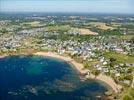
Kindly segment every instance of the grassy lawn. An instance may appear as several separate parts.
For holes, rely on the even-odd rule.
[[[93,70],[93,66],[94,66],[99,62],[95,59],[92,61],[86,61],[83,63],[85,68],[92,70]]]
[[[112,52],[106,52],[105,54],[104,52],[104,57],[109,58],[115,58],[118,62],[122,63],[126,63],[124,62],[129,63],[134,63],[134,56],[130,56],[123,54]]]
[[[95,26],[96,26],[100,29],[106,30],[111,29],[111,30],[115,29],[115,28],[111,26],[107,26],[106,23],[100,22],[91,22],[88,24]]]
[[[134,98],[134,89],[126,87],[125,89],[124,87],[124,92],[120,94],[120,100],[133,100]],[[129,99],[127,98],[125,98],[125,96],[129,97]]]
[[[69,30],[70,29],[72,28],[68,25],[64,25],[60,26],[56,25],[54,26],[49,26],[45,29],[48,29],[46,30],[50,32],[50,31],[54,32],[52,31],[61,31],[65,32]]]
[[[43,26],[43,24],[41,22],[37,21],[34,21],[30,22],[24,22],[19,24],[23,26],[24,26],[37,27]]]
[[[130,40],[133,36],[134,38],[134,35],[125,35],[121,36],[121,39],[126,40]]]

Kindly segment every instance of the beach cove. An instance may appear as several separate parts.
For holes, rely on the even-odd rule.
[[[38,53],[34,53],[34,55],[38,55],[43,56],[53,57],[64,60],[68,62],[69,62],[74,65],[75,69],[77,69],[81,74],[85,74],[89,72],[89,70],[84,68],[83,64],[79,63],[75,61],[71,58],[68,56],[67,57],[56,54],[58,53],[46,52],[36,52]],[[113,90],[116,94],[117,93],[121,92],[122,86],[115,83],[113,79],[111,77],[104,75],[100,74],[99,76],[95,77],[95,75],[91,74],[88,76],[84,78],[89,79],[96,79],[104,82],[110,86]]]
[[[62,98],[62,96],[65,96],[67,99],[76,100],[79,98],[87,98],[85,100],[88,100],[89,98],[92,98],[93,100],[96,100],[95,97],[101,97],[101,95],[108,91],[105,86],[110,86],[110,88],[112,88],[113,92],[118,93],[119,91],[118,89],[119,89],[118,85],[112,80],[113,79],[107,76],[104,75],[100,75],[96,77],[94,75],[91,74],[84,77],[84,82],[81,81],[79,77],[79,74],[85,74],[88,73],[89,71],[88,69],[84,69],[84,67],[83,64],[79,63],[70,58],[69,56],[63,56],[53,52],[38,52],[29,55],[29,54],[19,55],[1,56],[1,58],[0,58],[0,64],[2,64],[2,62],[5,62],[8,65],[5,65],[5,66],[1,65],[1,68],[0,71],[2,71],[1,78],[0,79],[1,79],[10,85],[9,86],[12,85],[14,86],[13,83],[17,85],[16,83],[14,83],[16,80],[14,80],[15,79],[19,80],[16,82],[21,83],[21,85],[23,85],[18,78],[14,78],[16,75],[18,75],[17,77],[20,75],[20,72],[25,72],[25,69],[28,76],[23,75],[21,81],[23,82],[23,80],[27,80],[28,84],[30,79],[31,80],[31,83],[30,84],[33,84],[32,82],[34,82],[35,85],[37,85],[37,83],[36,82],[41,82],[39,86],[34,86],[29,84],[23,86],[23,88],[19,90],[20,91],[20,93],[18,93],[16,92],[17,90],[8,91],[8,95],[18,96],[17,100],[19,98],[19,94],[24,95],[26,93],[23,93],[25,91],[26,92],[29,91],[30,93],[33,93],[29,95],[29,93],[28,94],[29,96],[34,97],[32,96],[33,94],[36,98],[35,100],[38,100],[37,97],[40,97],[40,95],[38,91],[42,90],[45,91],[45,93],[47,93],[47,95],[42,95],[45,96],[45,97],[42,98],[46,98],[49,99],[49,96],[48,95],[50,93],[52,96],[56,96],[56,98],[60,100],[60,98]],[[8,79],[8,72],[5,73],[3,73],[4,71],[3,70],[7,70],[9,66],[9,72],[12,72],[12,70],[16,71],[16,69],[19,71],[19,73],[14,72],[14,76],[11,75],[14,78],[13,80],[11,80],[11,85]],[[60,89],[60,91],[62,90],[62,92],[56,92],[51,94],[50,90],[56,91]],[[48,69],[46,69],[43,72],[42,76],[40,76],[40,73],[42,73],[42,68],[44,69],[44,67],[48,67]],[[48,83],[44,83],[51,79],[56,81]],[[49,90],[48,88],[51,88],[49,86],[50,83],[53,83],[53,84],[51,84],[51,87],[53,87],[54,84],[54,88],[53,88]],[[23,100],[29,100],[29,98],[26,95],[25,98],[23,98]],[[42,84],[42,80],[41,80],[43,77],[47,77]],[[28,67],[24,67],[27,66],[27,59],[29,63],[28,63]],[[65,79],[63,78],[64,80],[61,79],[61,76],[63,76]],[[94,92],[93,92],[93,94],[90,91],[96,91],[94,95]],[[54,65],[52,64],[49,65],[49,63],[54,63]],[[82,94],[85,93],[85,91],[89,91],[89,92],[86,92],[86,94]],[[5,77],[7,79],[7,81],[4,80]],[[70,95],[72,95],[72,97],[71,98],[67,98],[70,97]],[[25,79],[25,77],[28,77],[28,79]],[[13,98],[13,99],[10,100],[16,100],[16,99]],[[51,66],[50,69],[49,69],[49,66]],[[9,65],[11,61],[11,65]],[[31,74],[33,78],[31,78]],[[79,88],[75,90],[75,88]],[[0,95],[0,99],[2,96]],[[50,99],[50,100],[54,100],[54,99]],[[71,64],[71,67],[70,67],[70,64]],[[53,69],[56,69],[53,71]],[[43,75],[45,73],[45,76]],[[4,75],[7,75],[7,76],[4,76]],[[69,80],[66,82],[66,80]],[[3,82],[3,84],[6,84]],[[103,84],[103,83],[106,83],[106,84]],[[44,86],[47,87],[47,89]],[[89,96],[86,96],[88,94]],[[73,97],[76,97],[75,99]],[[5,99],[2,99],[2,100],[5,100]],[[60,63],[59,65],[58,63]],[[13,67],[13,69],[11,67]],[[48,72],[47,70],[49,70]],[[40,79],[38,77],[40,77]],[[101,82],[103,82],[102,84]],[[30,58],[30,61],[29,61]],[[62,66],[62,67],[59,67]],[[24,74],[24,73],[21,73]],[[32,99],[34,100],[33,98]],[[29,76],[30,75],[30,77]],[[97,94],[96,93],[97,92]]]

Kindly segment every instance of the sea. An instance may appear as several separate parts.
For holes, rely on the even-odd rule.
[[[96,80],[89,80],[83,81],[81,80],[79,72],[75,69],[74,69],[73,65],[72,65],[65,61],[56,58],[40,56],[27,55],[20,55],[18,56],[9,56],[2,58],[0,58],[0,100],[104,100],[106,99],[105,92],[108,91],[109,87],[108,85],[100,81]],[[103,99],[98,99],[98,97],[100,97]]]

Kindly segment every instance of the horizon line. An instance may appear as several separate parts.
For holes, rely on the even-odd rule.
[[[48,13],[46,14],[51,13],[51,14],[58,13],[66,14],[64,13],[69,14],[103,14],[101,15],[105,14],[103,15],[108,14],[121,15],[134,15],[134,13],[118,13],[112,12],[114,13],[110,12],[60,12],[56,11],[58,12],[54,11],[55,12],[51,11],[47,12],[43,11],[39,12],[35,11],[0,11],[0,13],[10,13],[15,14],[16,13],[20,14],[27,13],[37,13],[41,14],[42,13],[43,14]]]

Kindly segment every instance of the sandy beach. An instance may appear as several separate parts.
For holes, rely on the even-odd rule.
[[[8,55],[2,55],[4,56],[0,56],[0,58],[3,58],[7,56]]]
[[[83,64],[77,62],[72,59],[71,57],[67,56],[63,56],[56,53],[50,52],[36,52],[38,53],[34,53],[34,55],[38,55],[43,56],[53,57],[64,60],[65,61],[69,62],[74,65],[75,69],[77,69],[81,74],[85,74],[85,73],[89,72],[89,70],[84,68]],[[121,92],[121,90],[122,86],[115,83],[113,79],[111,77],[104,75],[100,74],[99,76],[95,77],[95,76],[91,74],[87,76],[84,78],[89,79],[96,79],[106,83],[107,84],[112,88],[115,93],[117,93]]]

